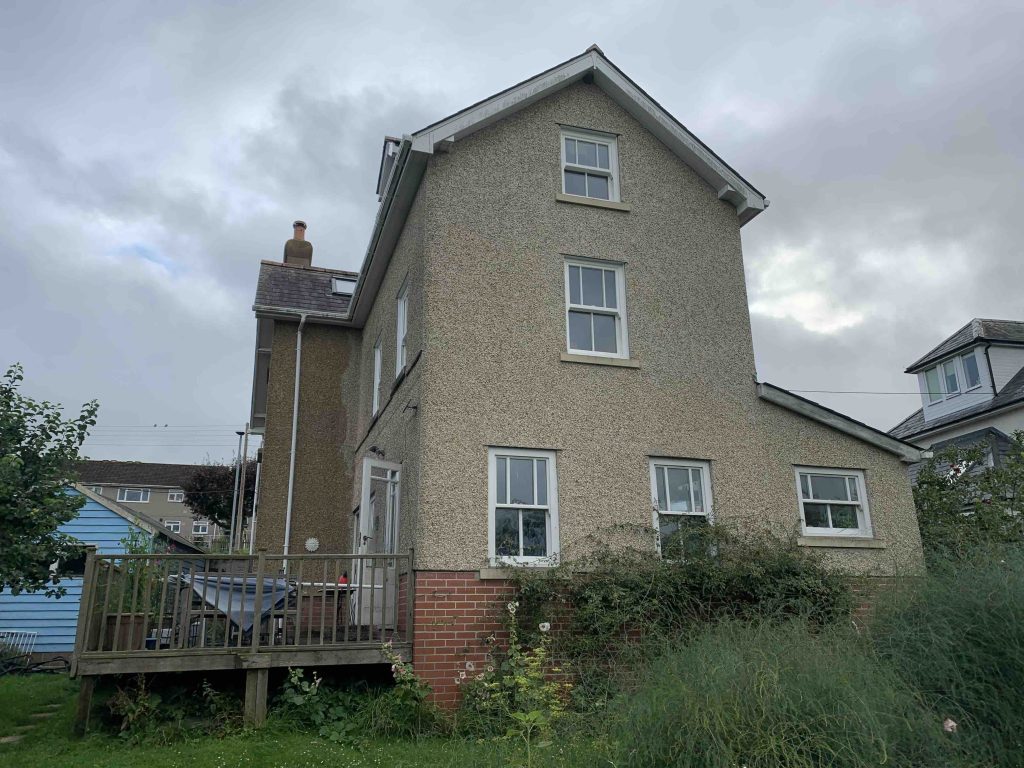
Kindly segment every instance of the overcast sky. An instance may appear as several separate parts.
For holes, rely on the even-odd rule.
[[[320,265],[359,269],[376,208],[374,188],[382,136],[407,133],[577,54],[594,42],[631,77],[769,197],[772,208],[742,230],[759,377],[790,389],[910,392],[916,385],[903,368],[973,316],[1024,319],[1024,259],[1019,228],[1024,212],[1024,3],[1004,3],[689,3],[466,3],[223,2],[5,1],[0,3],[0,368],[18,360],[26,366],[26,392],[74,407],[95,396],[101,403],[99,425],[85,452],[95,458],[183,461],[228,458],[248,413],[255,327],[251,306],[259,259],[278,259],[293,218],[306,218]],[[806,394],[880,428],[889,428],[918,405],[914,395]]]

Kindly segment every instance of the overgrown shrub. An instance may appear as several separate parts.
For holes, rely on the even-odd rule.
[[[290,669],[288,677],[275,699],[273,713],[275,719],[303,728],[314,730],[322,737],[339,742],[355,742],[371,736],[414,738],[445,732],[447,725],[442,713],[428,700],[430,688],[415,675],[410,664],[404,662],[387,643],[382,650],[390,662],[395,682],[394,687],[370,689],[363,686],[343,688],[326,685],[315,672],[308,678],[302,669]]]
[[[944,733],[941,718],[921,707],[912,690],[891,670],[868,651],[849,627],[811,627],[800,621],[784,623],[724,621],[695,635],[689,642],[659,658],[643,675],[641,689],[612,708],[621,755],[617,764],[634,768],[780,768],[833,768],[883,766],[923,768],[949,765],[955,748],[952,736]]]
[[[970,744],[970,752],[987,765],[1024,765],[1024,551],[1004,548],[991,552],[976,551],[973,561],[934,566],[932,575],[920,581],[914,589],[902,591],[893,605],[881,608],[872,623],[870,634],[880,655],[891,662],[907,682],[917,688],[934,709],[957,723],[958,737]]]
[[[585,558],[567,562],[543,574],[527,568],[509,570],[519,589],[518,627],[527,645],[535,645],[539,623],[554,620],[560,624],[552,650],[555,657],[571,664],[577,684],[573,694],[579,707],[600,708],[621,689],[622,684],[636,679],[631,670],[643,664],[666,641],[677,642],[710,623],[730,618],[766,620],[797,618],[821,626],[848,621],[853,601],[846,577],[824,566],[818,558],[788,542],[761,536],[740,539],[729,535],[721,526],[692,532],[690,549],[685,559],[663,559],[651,549],[638,550],[599,548]]]
[[[987,466],[986,449],[980,446],[967,447],[949,446],[922,464],[914,488],[914,497],[924,551],[930,566],[939,566],[950,560],[970,560],[976,550],[1002,545],[1019,546],[1024,542],[1024,517],[1020,513],[1020,500],[1024,495],[1024,432],[1016,432],[998,466]]]
[[[146,675],[140,674],[131,678],[129,683],[118,685],[107,701],[107,706],[119,735],[131,743],[149,743],[166,744],[196,735],[225,736],[242,728],[241,702],[238,697],[217,689],[204,679],[199,686],[167,685],[157,689]]]

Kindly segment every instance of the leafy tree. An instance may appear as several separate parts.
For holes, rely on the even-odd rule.
[[[914,496],[925,553],[930,562],[964,559],[981,546],[1016,544],[1024,542],[1024,440],[1024,431],[1013,435],[1011,447],[997,467],[986,467],[985,449],[977,446],[967,448],[952,446],[938,452],[925,463],[918,475]]]
[[[24,378],[22,366],[14,363],[0,380],[0,591],[6,588],[13,592],[46,590],[47,595],[63,595],[66,589],[58,583],[72,561],[79,557],[83,547],[76,540],[58,531],[59,526],[73,519],[85,500],[83,495],[66,493],[75,478],[75,468],[81,447],[96,419],[98,405],[95,400],[85,404],[76,418],[64,419],[60,405],[46,401],[38,402],[21,394],[19,388]],[[50,571],[55,562],[57,571]]]
[[[210,463],[200,467],[184,485],[185,501],[197,514],[206,518],[225,528],[230,526],[235,479],[236,463],[224,464]],[[252,514],[255,485],[256,463],[250,460],[246,466],[243,512],[246,517]]]

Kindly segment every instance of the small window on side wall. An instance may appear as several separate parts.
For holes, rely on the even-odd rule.
[[[396,303],[396,378],[404,371],[407,362],[408,303],[408,281],[406,281],[398,292]]]
[[[554,452],[539,450],[490,448],[489,453],[489,553],[492,563],[555,564],[559,551],[557,477]]]
[[[617,149],[617,140],[614,135],[577,129],[562,128],[561,141],[563,188],[564,194],[610,201],[619,201]]]
[[[623,358],[628,357],[628,344],[626,318],[624,269],[622,265],[595,261],[567,259],[565,263],[567,328],[567,348],[570,353]]]
[[[707,462],[666,459],[650,459],[651,494],[658,548],[663,557],[674,559],[683,559],[697,548],[707,544],[703,529],[712,523],[712,508],[709,466]]]
[[[863,471],[855,470],[798,467],[796,471],[797,487],[803,534],[807,536],[850,536],[871,537],[872,533]]]

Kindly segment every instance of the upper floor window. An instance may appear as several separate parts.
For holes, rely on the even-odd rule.
[[[408,280],[402,286],[398,294],[396,306],[396,377],[401,374],[406,365],[407,359],[408,304]]]
[[[949,359],[925,371],[924,376],[925,397],[928,405],[981,387],[981,377],[979,364],[974,350]]]
[[[382,352],[381,339],[379,336],[373,348],[373,372],[372,407],[371,416],[375,416],[378,412],[380,407],[380,395],[382,372]]]
[[[90,489],[92,492],[98,495],[102,495],[103,489],[101,486],[92,486]]]
[[[117,494],[117,501],[122,502],[148,503],[150,499],[150,488],[119,488]]]
[[[655,527],[658,534],[658,549],[664,557],[680,558],[693,549],[695,537],[699,541],[699,529],[711,523],[711,494],[708,462],[652,459],[650,463],[651,492]]]
[[[563,179],[563,190],[565,194],[611,201],[619,201],[617,150],[617,140],[615,135],[574,129],[563,128],[561,132]]]
[[[167,492],[167,501],[174,503],[182,503],[184,500],[184,490],[171,490]]]
[[[490,448],[489,454],[489,553],[492,561],[528,563],[555,559],[559,552],[557,484],[554,452],[537,450]]]
[[[566,288],[567,344],[569,352],[610,357],[628,358],[624,279],[623,266],[590,261],[569,259],[565,264]]]
[[[173,533],[180,534],[181,528],[181,520],[164,520],[164,525],[169,531]]]
[[[863,472],[856,470],[841,470],[820,468],[798,467],[796,471],[798,484],[798,495],[802,518],[802,528],[804,535],[837,535],[872,536]]]

